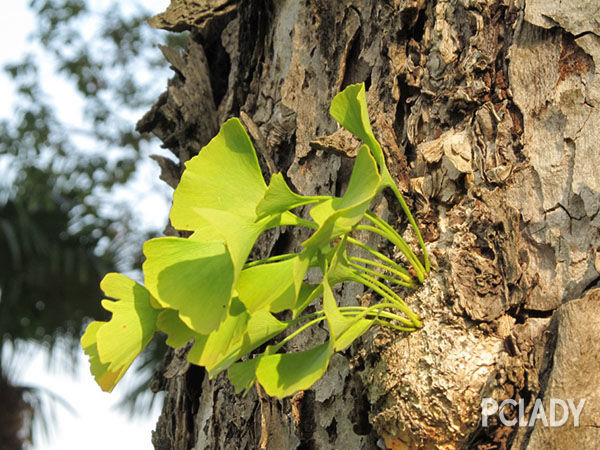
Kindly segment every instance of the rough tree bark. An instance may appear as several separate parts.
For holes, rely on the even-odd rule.
[[[345,188],[357,142],[338,128],[327,112],[333,96],[350,83],[365,81],[374,131],[386,151],[389,167],[411,204],[433,259],[433,272],[420,290],[404,297],[425,319],[424,329],[406,336],[375,329],[344,353],[335,356],[325,377],[310,390],[280,402],[254,390],[245,399],[235,395],[224,376],[210,381],[201,369],[185,363],[185,348],[170,353],[152,386],[168,393],[153,439],[156,449],[435,448],[595,448],[600,438],[600,365],[599,288],[600,161],[598,124],[600,117],[600,10],[596,0],[259,0],[173,0],[167,11],[150,20],[153,26],[175,31],[191,30],[189,45],[184,55],[162,49],[175,73],[166,91],[138,125],[140,131],[155,133],[181,162],[177,165],[158,157],[164,181],[175,187],[185,162],[205,145],[226,118],[241,115],[256,145],[267,178],[275,171],[282,171],[301,194],[340,194]],[[564,427],[546,428],[538,421],[533,428],[506,427],[496,420],[490,428],[481,427],[481,397],[524,399],[530,412],[535,398],[580,398],[587,398],[577,429],[571,417]],[[293,229],[264,236],[255,252],[258,256],[295,249],[305,236]],[[414,241],[401,212],[381,198],[379,211]],[[348,285],[338,293],[343,303],[353,303],[364,292]]]

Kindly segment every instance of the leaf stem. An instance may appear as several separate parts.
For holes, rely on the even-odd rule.
[[[382,219],[369,211],[367,211],[364,216],[370,221],[380,230],[386,234],[382,234],[369,227],[369,231],[377,233],[385,237],[397,247],[407,258],[415,270],[420,282],[424,281],[426,271],[420,261],[406,242],[392,226]]]
[[[404,318],[396,314],[382,310],[385,308],[396,308],[397,305],[393,303],[380,303],[372,306],[367,309],[363,307],[358,306],[338,307],[343,313],[346,311],[367,311],[363,314],[368,315],[374,315],[384,317],[395,320],[402,321],[402,319],[407,320]],[[376,313],[369,310],[373,309]]]
[[[348,265],[356,269],[364,272],[384,279],[392,283],[403,286],[413,288],[417,287],[415,285],[409,282],[393,277],[387,275],[354,263],[348,260]]]
[[[351,256],[347,258],[353,262],[369,265],[383,269],[397,276],[407,282],[412,284],[412,278],[406,269],[400,267],[402,271],[396,269],[374,261],[363,258]]]
[[[249,262],[246,263],[243,268],[246,269],[254,266],[268,263],[290,259],[298,255],[297,253],[286,253],[288,254],[277,255],[262,259]]]
[[[372,289],[383,297],[396,305],[396,307],[410,318],[410,322],[417,328],[421,328],[422,326],[419,316],[412,311],[396,293],[384,284],[373,278],[365,274],[355,273],[358,282]]]
[[[402,208],[406,215],[416,235],[422,251],[424,259],[425,265],[424,269],[427,274],[430,270],[430,263],[428,255],[423,238],[415,221],[413,216],[404,199],[398,188],[391,178],[388,171],[388,175],[390,179],[389,186],[392,190],[400,203]]]
[[[404,327],[392,324],[392,323],[377,318],[373,320],[379,325],[388,327],[393,328],[400,331],[411,332],[415,331],[416,329],[414,326],[410,327]]]
[[[359,312],[361,316],[372,315],[376,316],[374,320],[380,325],[390,327],[402,331],[415,331],[416,328],[419,328],[415,323],[399,315],[386,311],[382,311],[383,308],[396,308],[399,306],[395,303],[379,303],[368,308],[357,306],[339,307],[343,315],[355,317],[358,315],[353,313],[354,311]],[[269,353],[275,353],[281,349],[284,345],[309,327],[326,319],[324,311],[320,310],[286,322],[291,326],[308,319],[313,319],[301,326],[281,341],[270,348]],[[378,318],[381,316],[402,323],[407,326],[399,326]]]
[[[406,269],[383,254],[363,243],[349,236],[347,239],[349,243],[353,244],[366,251],[377,258],[384,262],[388,264],[395,269],[399,271],[406,271]]]
[[[296,330],[286,337],[281,341],[270,348],[270,353],[275,353],[288,342],[303,331],[313,325],[327,318],[323,315],[306,323],[301,326]],[[321,310],[320,313],[324,313]]]

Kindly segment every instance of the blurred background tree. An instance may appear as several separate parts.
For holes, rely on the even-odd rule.
[[[2,413],[12,421],[0,419],[0,448],[17,449],[32,438],[33,420],[41,409],[42,393],[30,387],[19,385],[18,375],[11,372],[4,347],[9,346],[16,351],[25,344],[38,343],[50,352],[60,343],[75,360],[79,337],[89,317],[101,319],[99,282],[107,271],[133,271],[139,267],[141,242],[161,230],[149,228],[121,195],[131,189],[143,156],[156,149],[156,143],[134,131],[136,121],[164,88],[168,72],[157,49],[158,43],[173,47],[184,46],[186,35],[152,33],[144,23],[152,13],[138,2],[67,0],[31,0],[28,5],[35,18],[35,30],[29,37],[30,49],[20,60],[6,63],[3,68],[13,83],[15,99],[11,116],[0,119],[0,404],[10,406]],[[150,374],[143,363],[136,378],[140,380],[128,396],[130,409],[138,411],[151,407],[151,395],[142,396]],[[147,356],[147,361],[153,360],[162,347],[157,342]],[[64,103],[76,106],[82,114],[65,113]]]

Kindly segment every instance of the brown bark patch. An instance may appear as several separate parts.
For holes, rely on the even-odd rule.
[[[589,72],[593,72],[594,68],[594,64],[593,59],[578,46],[571,35],[565,33],[563,36],[560,55],[558,63],[559,75],[559,83],[573,75],[581,75]]]

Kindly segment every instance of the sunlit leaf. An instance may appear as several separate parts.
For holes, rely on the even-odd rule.
[[[104,299],[101,304],[106,310],[112,312],[112,318],[96,332],[97,344],[100,358],[102,362],[110,362],[110,370],[130,364],[137,355],[148,343],[156,330],[155,324],[158,312],[151,304],[151,296],[147,289],[133,280],[121,274],[115,273],[108,273],[99,285],[107,296],[118,300],[116,301]]]
[[[326,276],[323,280],[324,291],[323,296],[323,307],[330,329],[331,337],[335,342],[334,351],[341,351],[348,347],[351,343],[367,331],[372,324],[374,320],[365,319],[360,317],[347,317],[343,315],[336,302]]]
[[[198,227],[189,239],[196,241],[206,241],[218,240],[224,242],[230,255],[235,271],[234,280],[236,280],[240,273],[256,240],[264,230],[268,228],[270,224],[268,219],[256,222],[253,217],[242,216],[226,211],[214,210],[202,208],[194,208],[198,215]]]
[[[110,273],[102,280],[101,287],[107,297],[114,298],[118,301],[102,300],[102,306],[113,314],[109,322],[92,322],[82,338],[82,345],[89,356],[94,374],[103,390],[111,390],[134,360],[148,343],[156,331],[156,320],[159,312],[151,306],[150,294],[144,287],[121,274]]]
[[[372,200],[376,195],[381,181],[375,160],[366,146],[362,146],[357,156],[348,187],[343,197],[325,201],[313,207],[310,213],[313,218],[321,227],[306,241],[302,244],[305,248],[314,247],[320,247],[330,242],[336,237],[347,232],[362,219]]]
[[[304,196],[294,193],[289,187],[285,181],[281,173],[277,173],[272,176],[270,183],[264,195],[264,197],[257,206],[256,211],[258,217],[264,217],[270,215],[276,215],[300,206],[323,201],[327,197],[309,196]]]
[[[364,83],[351,85],[335,96],[331,104],[330,113],[343,127],[358,137],[370,148],[379,167],[381,178],[379,192],[388,186],[393,191],[409,221],[416,235],[424,257],[424,266],[415,258],[420,281],[423,281],[424,273],[429,271],[430,263],[422,236],[405,200],[392,177],[386,164],[384,155],[381,146],[374,136],[370,123],[368,114]]]
[[[246,355],[285,330],[289,325],[278,320],[271,314],[264,310],[255,312],[250,318],[245,331],[241,338],[231,343],[223,356],[211,366],[206,366],[210,376],[212,377],[229,367],[234,362],[243,356]]]
[[[367,106],[364,83],[360,83],[349,86],[335,96],[330,107],[330,115],[341,125],[369,146],[380,168],[385,166],[384,156],[380,145],[375,138],[371,126]]]
[[[310,265],[310,255],[305,251],[289,259],[272,263],[257,265],[243,270],[236,286],[237,293],[240,299],[246,306],[251,313],[264,308],[275,313],[292,308],[296,305],[298,296],[302,287],[302,281]]]
[[[180,182],[174,193],[173,205],[170,216],[172,224],[176,229],[193,231],[203,224],[196,208],[216,209],[254,218],[256,206],[262,198],[267,188],[263,178],[253,146],[245,130],[237,118],[232,118],[224,123],[219,132],[199,154],[188,161]]]
[[[345,281],[356,281],[356,276],[354,270],[349,265],[346,252],[347,244],[347,238],[343,237],[332,249],[328,256],[327,265],[327,275],[326,273],[327,282],[332,286]]]
[[[110,363],[101,363],[97,347],[96,334],[100,327],[107,323],[96,321],[89,324],[84,334],[81,339],[82,347],[84,351],[89,358],[90,366],[90,370],[96,381],[103,391],[110,393],[126,371],[128,367],[122,367],[114,371],[109,370]]]
[[[283,398],[310,387],[325,374],[331,356],[333,352],[333,340],[307,350],[293,353],[266,355],[260,358],[256,368],[256,377],[269,396]]]
[[[220,324],[218,328],[207,335],[198,336],[188,354],[187,359],[194,364],[206,367],[209,371],[231,353],[230,349],[233,347],[241,348],[241,344],[236,346],[236,343],[240,342],[245,331],[250,317],[243,304],[236,297],[232,301],[230,309],[226,317]],[[233,363],[237,356],[229,363]]]
[[[143,266],[146,286],[162,307],[177,310],[182,321],[195,332],[206,335],[217,328],[227,313],[233,285],[234,270],[230,255],[223,242],[205,242],[173,237],[164,237],[147,241],[144,245],[144,253],[147,259]]]

